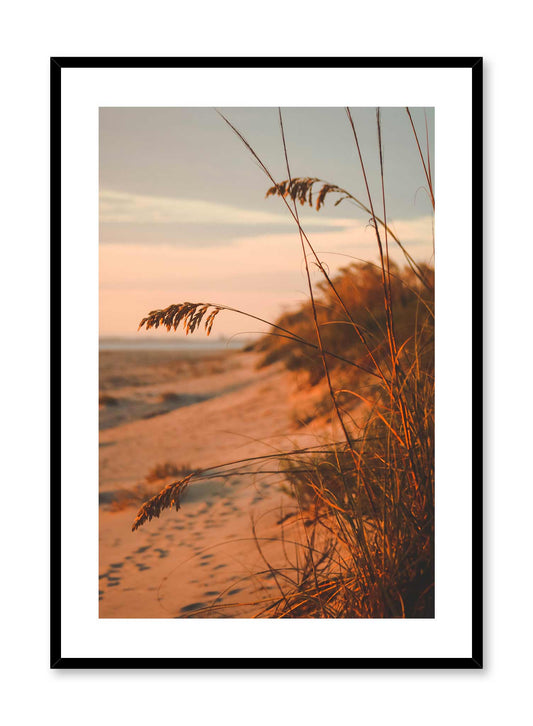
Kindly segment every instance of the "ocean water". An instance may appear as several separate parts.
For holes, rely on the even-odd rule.
[[[140,336],[136,338],[103,337],[99,339],[99,350],[104,351],[152,350],[157,351],[169,350],[167,351],[196,351],[239,350],[245,347],[252,341],[248,339],[236,338],[228,340],[222,339],[199,340],[192,337],[188,339],[178,338],[167,340]]]

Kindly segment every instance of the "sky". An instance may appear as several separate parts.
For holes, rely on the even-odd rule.
[[[100,108],[100,137],[99,182],[100,212],[100,336],[135,336],[139,320],[149,311],[180,302],[213,302],[235,307],[272,321],[282,312],[306,300],[305,268],[298,231],[281,199],[264,196],[271,183],[249,151],[213,108]],[[388,223],[417,261],[433,260],[433,218],[423,167],[405,108],[381,109],[387,213]],[[291,176],[314,176],[344,188],[368,206],[368,198],[351,128],[343,108],[283,108],[282,112]],[[298,208],[302,225],[320,258],[332,273],[349,263],[352,257],[377,261],[376,239],[367,214],[347,201],[335,207],[331,196],[319,212],[306,206]],[[276,108],[230,108],[220,110],[245,137],[278,182],[288,177]],[[375,108],[351,108],[377,216],[383,214]],[[250,337],[267,329],[235,313],[219,314],[212,335]],[[410,109],[425,153],[427,121],[432,173],[434,177],[434,109]],[[137,335],[167,335],[165,330]]]

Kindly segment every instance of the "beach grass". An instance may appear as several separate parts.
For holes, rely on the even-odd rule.
[[[367,196],[363,201],[333,183],[312,177],[293,177],[281,110],[279,114],[280,143],[285,159],[286,179],[277,181],[242,133],[221,115],[263,171],[270,184],[266,195],[278,198],[292,217],[305,268],[308,302],[272,322],[269,333],[255,345],[264,366],[281,361],[290,370],[306,374],[308,387],[320,388],[321,395],[310,420],[327,416],[339,435],[316,446],[226,462],[217,467],[197,469],[169,483],[141,506],[133,525],[134,531],[169,507],[179,511],[185,491],[198,480],[242,471],[268,459],[276,464],[295,503],[295,522],[299,530],[283,566],[274,567],[263,557],[276,582],[277,595],[257,603],[257,616],[323,618],[426,618],[434,616],[434,274],[432,265],[415,260],[389,226],[380,109],[376,112],[377,152],[380,165],[380,189],[371,190],[352,112],[345,110]],[[370,216],[379,262],[354,260],[336,275],[330,275],[300,223],[299,206],[306,204],[319,211],[331,195],[337,205],[348,199]],[[176,329],[181,326],[190,334],[202,329],[209,335],[218,315],[227,310],[269,323],[251,313],[215,303],[182,302],[147,314],[139,327]],[[433,207],[435,200],[429,148],[424,151],[408,108],[405,120],[410,124]],[[404,258],[403,267],[390,261],[390,246],[398,247]],[[322,278],[317,285],[312,282],[311,264]],[[254,530],[255,544],[261,553],[261,543]],[[281,527],[280,542],[286,536]]]

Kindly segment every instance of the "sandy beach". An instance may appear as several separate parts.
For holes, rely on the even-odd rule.
[[[280,365],[257,370],[257,354],[223,350],[103,350],[100,354],[100,474],[99,613],[102,618],[243,617],[258,615],[263,607],[257,603],[276,596],[277,586],[269,565],[281,566],[291,551],[290,540],[299,537],[295,501],[282,490],[283,479],[274,460],[262,467],[273,473],[238,475],[191,483],[179,512],[168,510],[133,533],[130,528],[141,503],[185,472],[320,442],[318,429],[300,424],[294,412],[305,405],[308,394],[298,388],[298,381]],[[279,540],[282,528],[285,542]]]

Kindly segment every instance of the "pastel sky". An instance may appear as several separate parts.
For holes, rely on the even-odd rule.
[[[271,320],[306,299],[305,271],[298,232],[281,199],[264,197],[270,183],[252,156],[213,108],[100,108],[100,335],[135,336],[139,320],[149,311],[183,301],[223,303]],[[405,108],[382,108],[382,124],[388,223],[416,259],[430,262],[433,252],[433,218],[420,159]],[[315,176],[344,188],[369,205],[352,133],[344,108],[290,108],[282,110],[292,176]],[[332,273],[350,262],[350,256],[376,261],[376,241],[367,215],[346,201],[335,208],[332,196],[320,212],[300,206],[302,227]],[[220,110],[240,130],[279,181],[287,178],[277,108],[235,108]],[[382,213],[375,109],[352,108],[377,215]],[[212,335],[262,332],[260,325],[230,312],[218,316]],[[411,109],[421,144],[425,151],[427,118],[431,163],[434,170],[434,109]]]

